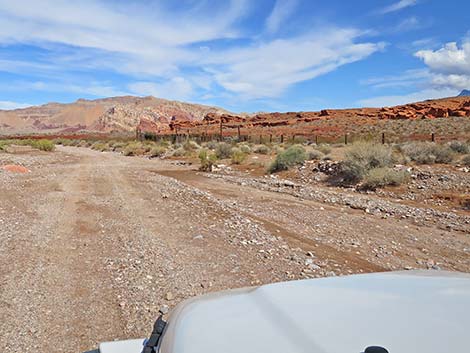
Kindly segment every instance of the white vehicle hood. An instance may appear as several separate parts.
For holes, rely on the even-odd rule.
[[[349,353],[361,353],[366,347],[376,345],[384,347],[391,353],[436,353],[469,351],[470,305],[470,275],[437,271],[410,271],[360,275],[287,282],[240,290],[217,293],[183,302],[172,313],[159,348],[159,353]]]

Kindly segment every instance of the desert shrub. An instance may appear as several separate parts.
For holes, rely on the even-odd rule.
[[[58,138],[53,140],[53,143],[56,145],[70,146],[72,142],[72,140],[63,138]]]
[[[317,146],[314,146],[314,150],[315,149],[326,155],[327,154],[331,153],[332,149],[329,145],[323,144],[321,144]]]
[[[201,164],[199,169],[202,171],[210,172],[217,158],[216,158],[215,154],[211,153],[206,149],[201,149],[198,156]]]
[[[200,147],[195,141],[188,139],[188,141],[187,139],[183,145],[183,148],[187,151],[194,151],[200,149]]]
[[[247,155],[241,149],[237,148],[233,148],[232,151],[232,153],[231,160],[233,164],[240,164],[246,159]]]
[[[81,140],[81,142],[80,140],[77,146],[80,147],[89,147],[89,142],[85,140]]]
[[[159,157],[163,156],[166,152],[167,149],[165,147],[161,146],[154,146],[150,151],[150,157]]]
[[[128,156],[134,156],[143,155],[146,151],[146,147],[145,149],[141,142],[132,142],[128,144],[127,145],[123,150],[123,155]]]
[[[400,148],[404,155],[409,157],[413,161],[419,164],[425,164],[444,163],[444,164],[452,162],[454,152],[450,147],[446,145],[442,145],[429,142],[414,142],[412,143],[408,143],[404,145]]]
[[[107,144],[102,142],[96,142],[90,147],[94,150],[101,151],[101,152],[110,150]]]
[[[38,149],[42,151],[52,151],[55,149],[55,145],[52,140],[42,139],[40,140],[35,140],[31,141],[30,145],[34,148]]]
[[[470,166],[470,153],[469,155],[465,155],[461,160],[461,163],[466,166]]]
[[[299,145],[293,145],[284,151],[278,154],[272,164],[268,167],[268,172],[273,173],[279,171],[286,170],[295,165],[301,164],[305,161],[307,157],[305,149]]]
[[[409,178],[409,172],[402,170],[397,170],[387,167],[382,167],[369,170],[365,176],[364,181],[362,185],[363,188],[371,190],[375,190],[376,188],[383,187],[389,185],[396,186],[400,185],[404,182]]]
[[[392,153],[392,149],[388,146],[375,143],[367,142],[356,142],[346,151],[345,158],[345,162],[355,163],[363,167],[364,169],[369,170],[374,168],[385,167],[390,166],[393,162]]]
[[[220,142],[215,149],[215,154],[218,159],[221,159],[230,158],[232,154],[232,146],[229,144],[224,142]]]
[[[209,149],[214,150],[217,148],[218,144],[218,142],[216,141],[209,141],[206,143],[206,147]]]
[[[253,152],[259,154],[263,154],[265,155],[269,153],[270,152],[270,148],[268,146],[264,145],[260,144],[262,145],[257,145],[253,148]]]
[[[2,151],[6,150],[7,146],[9,146],[10,142],[6,140],[1,140],[0,143],[0,151]]]
[[[449,144],[450,149],[455,152],[461,154],[465,154],[470,153],[470,148],[468,144],[460,141],[451,141]]]
[[[176,148],[172,153],[172,156],[176,157],[180,157],[185,156],[187,152],[183,147],[178,147],[180,148]]]
[[[110,146],[113,151],[119,151],[126,147],[128,145],[124,142],[120,141],[113,142]]]
[[[79,145],[80,141],[81,140],[74,139],[72,140],[68,140],[70,141],[69,145],[75,147],[77,147]]]
[[[152,141],[146,141],[142,143],[141,142],[141,147],[145,153],[142,154],[149,153],[151,150],[155,145],[156,144]]]
[[[245,144],[241,144],[240,143],[239,148],[242,152],[247,154],[251,153],[251,149],[249,145]]]
[[[389,166],[393,163],[392,152],[392,147],[371,142],[355,142],[346,152],[345,159],[341,164],[340,173],[341,184],[355,184],[364,179],[370,170],[377,168],[384,168]]]
[[[323,158],[324,156],[325,155],[321,152],[317,150],[313,150],[308,152],[308,160],[319,160]]]

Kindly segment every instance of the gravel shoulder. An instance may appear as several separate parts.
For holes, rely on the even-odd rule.
[[[94,348],[100,341],[147,336],[160,305],[173,306],[187,298],[209,292],[286,280],[410,268],[431,268],[470,272],[470,226],[465,215],[429,213],[426,208],[403,209],[390,202],[375,208],[374,200],[335,194],[323,189],[310,190],[277,181],[221,174],[207,175],[165,160],[136,158],[72,147],[61,147],[54,153],[0,154],[0,164],[20,164],[32,171],[26,174],[14,174],[0,170],[0,351],[5,352],[74,352]]]

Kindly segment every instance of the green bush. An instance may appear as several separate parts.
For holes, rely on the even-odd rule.
[[[382,167],[380,168],[374,168],[368,171],[364,179],[362,186],[364,189],[374,190],[379,187],[383,187],[389,185],[396,186],[400,185],[404,182],[409,178],[409,173],[405,171],[401,170],[397,170],[387,167]]]
[[[212,171],[213,166],[216,160],[216,158],[215,154],[211,153],[206,149],[201,149],[198,156],[201,164],[199,169],[202,171],[208,172]]]
[[[229,144],[224,142],[220,142],[215,149],[215,154],[218,159],[222,159],[229,158],[232,156],[232,146]]]
[[[42,151],[53,151],[55,148],[55,144],[50,140],[43,139],[39,140],[34,140],[30,142],[31,147],[38,149]]]
[[[240,164],[246,159],[247,155],[241,149],[237,148],[233,148],[232,151],[232,155],[231,160],[233,164]]]
[[[270,150],[270,148],[268,146],[264,145],[258,145],[253,148],[254,153],[266,155],[269,154]]]
[[[272,173],[279,171],[286,170],[293,166],[302,164],[306,159],[307,157],[305,149],[299,145],[293,145],[284,151],[279,153],[273,163],[269,167],[267,172]]]
[[[470,148],[468,144],[460,141],[451,141],[449,144],[450,149],[455,152],[461,154],[465,154],[470,153]]]
[[[407,143],[400,148],[404,155],[409,157],[413,161],[419,164],[428,164],[441,163],[446,164],[452,162],[454,153],[452,149],[448,146],[429,142],[415,142],[411,143]]]

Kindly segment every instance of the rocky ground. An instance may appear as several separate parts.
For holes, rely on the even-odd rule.
[[[208,292],[279,281],[354,273],[418,268],[456,270],[470,273],[470,213],[446,203],[442,205],[422,202],[419,195],[439,185],[439,178],[415,179],[425,187],[408,190],[369,194],[329,187],[315,181],[316,171],[310,169],[291,178],[258,176],[225,168],[213,173],[198,173],[193,166],[175,161],[127,157],[118,154],[71,147],[62,147],[53,153],[27,152],[15,154],[0,153],[0,165],[21,165],[31,172],[21,174],[0,168],[0,339],[0,351],[5,352],[66,352],[92,349],[100,341],[147,336],[159,307],[165,304],[172,307],[184,299]],[[402,196],[420,189],[414,201]],[[463,189],[467,188],[468,179],[457,178]]]

